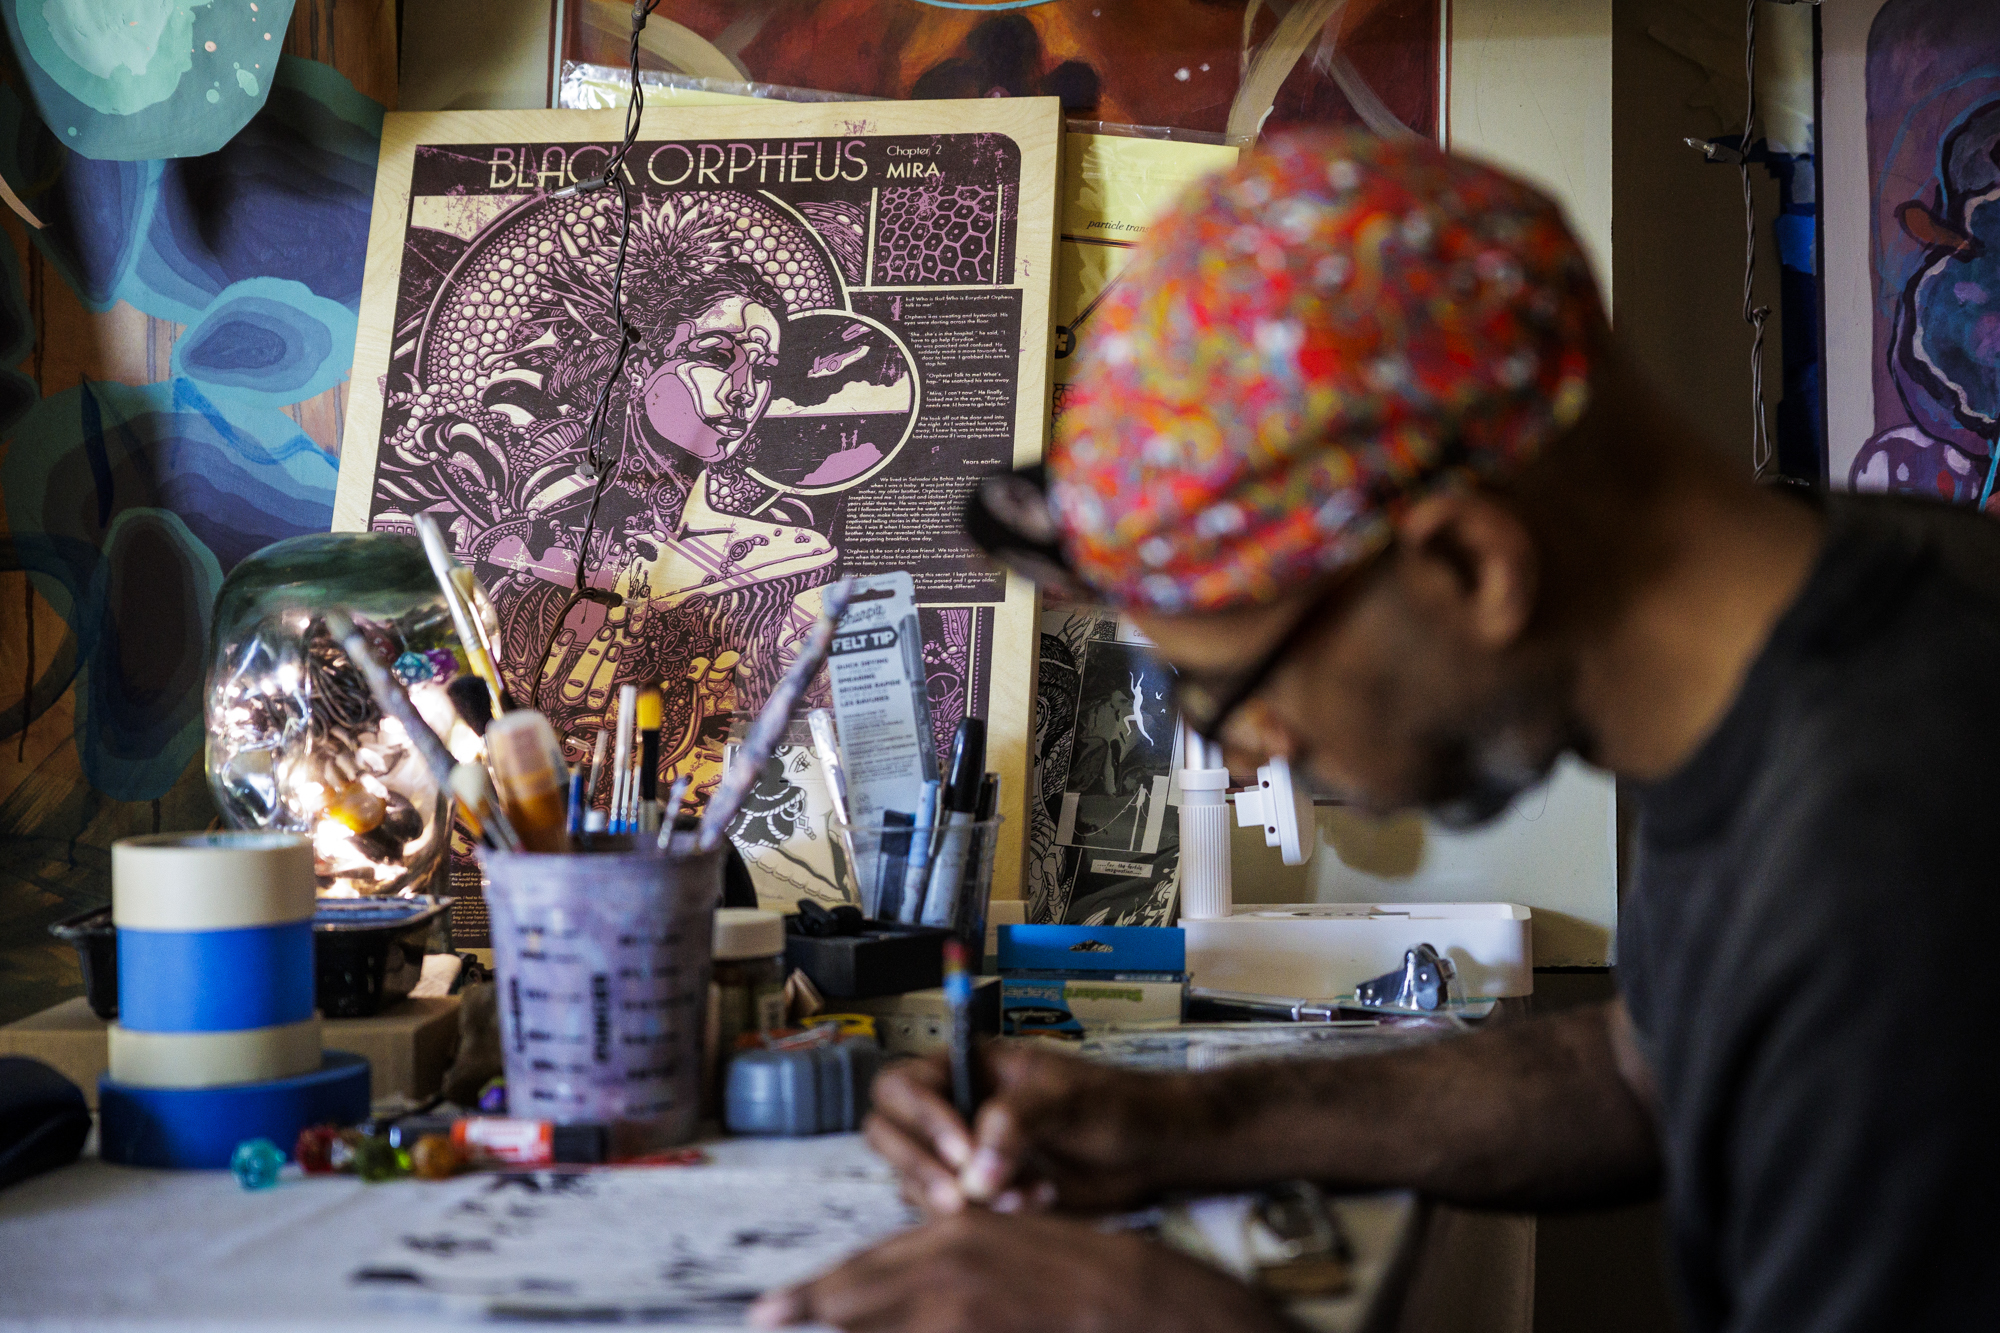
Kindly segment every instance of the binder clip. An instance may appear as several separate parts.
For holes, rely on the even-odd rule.
[[[1450,998],[1450,988],[1455,979],[1455,969],[1449,960],[1439,955],[1431,944],[1425,943],[1406,951],[1401,967],[1365,982],[1357,987],[1356,998],[1362,1008],[1377,1010],[1430,1013],[1444,1008]]]

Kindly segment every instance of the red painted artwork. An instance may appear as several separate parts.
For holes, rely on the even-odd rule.
[[[1223,134],[1248,67],[1279,27],[1278,13],[1264,0],[1040,0],[942,4],[929,0],[820,0],[816,3],[741,3],[737,0],[663,0],[657,15],[695,35],[708,65],[699,74],[733,66],[740,79],[887,99],[1059,95],[1071,117]],[[1287,47],[1297,51],[1271,105],[1267,130],[1304,123],[1382,126],[1385,115],[1420,134],[1434,138],[1438,129],[1442,8],[1435,0],[1379,0],[1330,7],[1334,18]],[[587,0],[567,8],[564,59],[622,67],[627,60],[629,7],[604,0]],[[656,52],[641,49],[642,67],[669,68]]]

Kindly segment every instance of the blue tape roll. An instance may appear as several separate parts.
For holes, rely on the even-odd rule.
[[[307,920],[273,925],[209,931],[174,932],[120,928],[117,933],[120,1023],[129,1030],[178,1033],[236,1031],[301,1022],[311,1017],[314,1009],[313,924]]]
[[[136,1166],[202,1169],[225,1169],[236,1146],[247,1138],[266,1137],[289,1153],[301,1129],[320,1123],[353,1124],[368,1118],[371,1088],[369,1065],[364,1058],[347,1052],[325,1051],[321,1069],[289,1079],[198,1089],[159,1089],[122,1084],[104,1075],[99,1082],[100,1154],[103,1161]]]

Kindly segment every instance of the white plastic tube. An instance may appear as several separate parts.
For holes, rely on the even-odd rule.
[[[1183,920],[1210,920],[1230,917],[1233,906],[1233,885],[1231,867],[1232,820],[1228,797],[1229,775],[1226,768],[1184,769],[1179,776],[1181,803],[1179,807],[1181,859],[1180,881],[1181,915]]]

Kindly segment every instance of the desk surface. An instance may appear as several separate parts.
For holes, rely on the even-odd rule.
[[[106,1165],[91,1159],[0,1192],[0,1330],[131,1329],[147,1333],[250,1325],[329,1333],[400,1333],[460,1322],[432,1312],[390,1308],[349,1282],[350,1275],[398,1235],[436,1219],[488,1185],[477,1175],[442,1183],[407,1181],[368,1185],[350,1177],[289,1179],[273,1190],[252,1193],[239,1188],[227,1173],[155,1171]],[[1341,1200],[1342,1217],[1357,1252],[1355,1291],[1342,1298],[1310,1302],[1296,1311],[1310,1326],[1342,1333],[1367,1327],[1410,1243],[1417,1208],[1406,1195]],[[888,1172],[854,1135],[802,1140],[730,1140],[709,1145],[717,1165],[799,1173],[859,1173],[888,1185]]]

